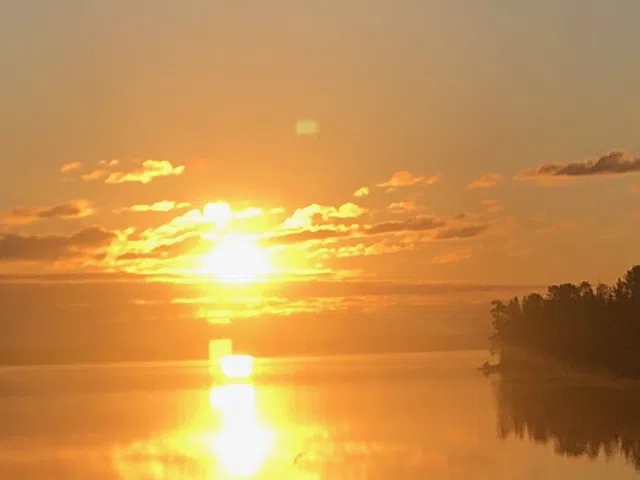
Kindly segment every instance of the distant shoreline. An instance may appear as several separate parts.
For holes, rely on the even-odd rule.
[[[179,358],[173,359],[161,358],[150,360],[100,360],[90,361],[78,359],[74,360],[51,362],[0,362],[0,369],[12,369],[46,367],[79,367],[115,367],[119,368],[132,367],[154,367],[178,365],[189,365],[198,366],[207,365],[210,360],[207,356],[197,358]],[[247,353],[253,355],[261,360],[292,361],[349,358],[360,358],[386,356],[397,357],[436,353],[467,352],[483,352],[487,350],[480,346],[446,346],[448,347],[420,350],[365,352],[334,352],[301,354],[299,353],[268,355],[240,350],[234,353]]]

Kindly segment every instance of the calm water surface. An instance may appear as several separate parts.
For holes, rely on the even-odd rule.
[[[455,352],[411,355],[259,360],[250,383],[230,383],[210,374],[207,364],[3,368],[0,373],[0,479],[222,479],[226,478],[293,479],[614,479],[637,478],[634,460],[640,458],[640,426],[636,383],[586,381],[562,382],[551,379],[487,379],[474,370],[486,357],[486,352]]]

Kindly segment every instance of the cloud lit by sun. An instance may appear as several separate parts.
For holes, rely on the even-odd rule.
[[[206,221],[214,223],[218,229],[222,229],[226,228],[233,215],[233,212],[229,204],[225,202],[218,202],[214,203],[209,203],[204,206],[203,211],[203,216]]]
[[[203,256],[201,273],[209,275],[224,283],[249,283],[261,281],[275,272],[268,250],[261,248],[254,239],[244,235],[237,234],[224,237],[219,244],[210,252]]]

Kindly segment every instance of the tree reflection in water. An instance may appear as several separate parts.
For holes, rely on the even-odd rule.
[[[601,455],[608,458],[619,454],[640,470],[640,384],[636,382],[611,381],[588,379],[533,379],[504,375],[496,383],[496,393],[498,409],[498,435],[505,440],[510,437],[527,438],[541,444],[553,443],[557,454],[573,457],[589,457],[594,459]]]

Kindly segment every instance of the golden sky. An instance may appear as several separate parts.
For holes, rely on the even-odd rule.
[[[636,262],[640,235],[639,65],[634,46],[640,44],[640,35],[632,20],[640,15],[640,5],[634,1],[588,4],[570,1],[514,2],[457,6],[447,1],[263,2],[71,2],[60,5],[10,1],[0,6],[0,61],[3,66],[0,125],[0,272],[7,274],[126,272],[157,275],[200,276],[212,282],[306,279],[359,280],[386,282],[492,284],[537,284],[584,279],[610,281]]]

